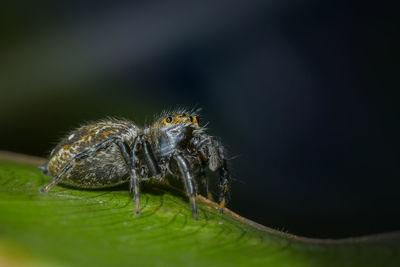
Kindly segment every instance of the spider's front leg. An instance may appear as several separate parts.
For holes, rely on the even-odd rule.
[[[205,191],[205,195],[209,200],[213,201],[213,197],[211,192],[209,190],[209,185],[208,178],[205,171],[205,166],[201,166],[201,168],[199,174],[200,180]]]
[[[218,210],[222,213],[228,201],[230,196],[229,191],[230,176],[227,167],[226,159],[224,158],[222,159],[221,160],[221,165],[218,170],[220,178],[219,181],[220,193],[219,198],[220,210]]]
[[[229,199],[229,191],[230,175],[227,167],[227,163],[223,146],[219,142],[215,140],[210,137],[207,137],[200,141],[197,146],[197,150],[201,158],[207,161],[209,169],[212,171],[218,170],[219,176],[219,186],[220,190],[219,199],[219,211],[222,213]]]
[[[196,195],[196,187],[195,183],[194,178],[190,171],[188,162],[185,160],[183,156],[177,153],[173,155],[173,158],[176,162],[183,178],[186,192],[188,194],[191,207],[192,213],[194,219],[197,220],[197,208],[195,199]]]

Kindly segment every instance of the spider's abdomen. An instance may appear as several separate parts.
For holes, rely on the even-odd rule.
[[[47,167],[48,172],[51,176],[55,176],[76,156],[111,138],[119,138],[130,147],[137,135],[138,128],[133,123],[126,121],[103,121],[86,125],[79,128],[74,131],[60,142],[51,153]],[[111,186],[124,182],[127,178],[129,170],[122,156],[118,146],[113,143],[106,147],[97,151],[92,155],[77,162],[65,175],[63,179],[63,183],[75,186],[89,188],[95,188]]]
[[[129,177],[129,169],[119,150],[119,146],[112,144],[101,150],[96,152],[91,156],[81,160],[75,163],[68,172],[64,175],[63,182],[65,184],[83,188],[101,188],[113,186],[126,182]]]

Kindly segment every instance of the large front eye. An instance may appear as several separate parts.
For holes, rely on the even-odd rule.
[[[168,124],[172,122],[172,117],[171,116],[167,116],[169,117],[165,118],[165,122],[168,123]]]

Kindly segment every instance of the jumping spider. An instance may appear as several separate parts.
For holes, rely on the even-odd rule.
[[[197,221],[197,209],[195,199],[197,192],[196,177],[202,181],[208,194],[208,185],[205,171],[207,167],[212,171],[218,171],[220,177],[219,182],[220,193],[219,198],[220,211],[222,212],[228,200],[230,179],[224,149],[220,142],[205,133],[205,128],[200,126],[197,111],[178,110],[174,112],[164,112],[151,126],[141,129],[131,121],[111,119],[87,124],[73,131],[60,142],[52,151],[47,162],[39,167],[44,173],[54,177],[51,183],[41,189],[41,193],[46,193],[59,182],[81,188],[102,188],[114,186],[129,181],[130,191],[135,201],[135,214],[140,214],[140,181],[150,179],[162,179],[169,173],[175,175],[181,175],[190,202],[193,218]]]

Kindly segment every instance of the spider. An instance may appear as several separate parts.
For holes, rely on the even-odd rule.
[[[193,218],[197,221],[197,208],[195,198],[197,194],[197,179],[204,184],[206,193],[210,197],[205,169],[208,168],[219,173],[219,211],[222,212],[228,201],[230,176],[228,171],[224,148],[218,140],[206,134],[206,128],[200,126],[198,111],[177,110],[172,112],[163,112],[151,126],[140,128],[130,121],[126,120],[109,119],[87,124],[73,131],[63,139],[52,151],[47,162],[39,167],[44,173],[53,177],[51,182],[40,190],[41,193],[46,193],[59,182],[79,188],[101,188],[110,187],[129,182],[129,189],[135,201],[135,214],[140,215],[140,181],[150,179],[162,179],[168,174],[181,176],[189,200]]]

